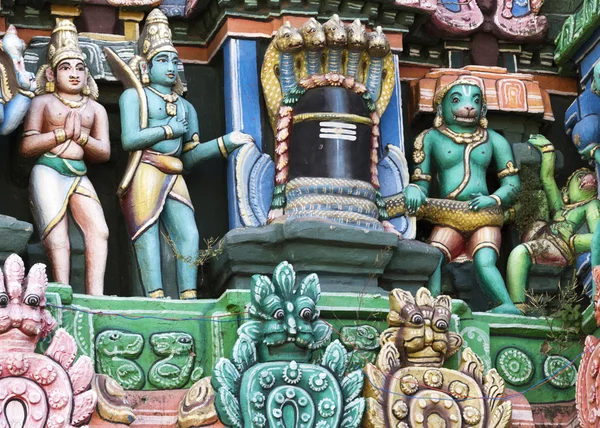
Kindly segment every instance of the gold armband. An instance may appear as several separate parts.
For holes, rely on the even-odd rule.
[[[40,133],[39,131],[35,130],[27,130],[29,131],[24,131],[22,135],[23,138],[35,135],[39,135]]]
[[[418,181],[422,180],[424,181],[431,182],[432,178],[432,176],[428,174],[424,174],[421,168],[416,168],[411,176],[411,181]]]
[[[595,152],[598,148],[599,147],[600,147],[599,145],[597,145],[593,147],[590,151],[590,158],[592,158],[593,160]]]
[[[217,139],[217,142],[219,149],[221,153],[224,158],[228,158],[228,153],[222,136]]]
[[[502,179],[506,177],[511,176],[518,174],[518,170],[514,165],[513,161],[508,161],[506,165],[506,168],[499,171],[498,171],[497,175],[498,179]]]
[[[53,131],[55,138],[56,145],[58,145],[64,143],[66,140],[66,133],[64,129],[62,128],[58,128]]]
[[[82,147],[83,147],[88,143],[89,135],[83,132],[80,135],[79,139],[77,140],[77,144],[78,144]]]
[[[173,138],[173,132],[172,128],[168,125],[163,125],[162,127],[165,133],[165,137],[168,141],[169,140]]]
[[[553,145],[549,144],[549,145],[542,146],[541,150],[543,154],[544,153],[548,153],[555,152],[555,149]]]
[[[498,206],[500,206],[502,205],[502,201],[500,197],[494,194],[490,195],[491,198],[495,200]]]
[[[569,246],[571,250],[575,253],[575,240],[578,235],[576,233],[569,238]]]
[[[35,96],[34,92],[26,90],[20,88],[18,91],[19,91],[19,93],[31,99]]]
[[[183,146],[182,153],[185,153],[192,150],[200,144],[199,137],[197,133],[192,134],[192,140],[188,142],[186,142]]]

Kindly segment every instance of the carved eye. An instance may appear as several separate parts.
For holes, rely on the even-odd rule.
[[[0,293],[0,308],[4,308],[8,306],[9,300],[8,295],[5,293]]]
[[[30,295],[25,297],[24,302],[26,305],[34,307],[38,306],[40,302],[40,297],[36,295]]]
[[[474,103],[478,105],[480,104],[480,98],[479,100],[478,98],[474,100]]]
[[[411,319],[410,322],[413,324],[418,325],[422,325],[424,321],[423,322],[423,318],[421,314],[414,314]]]
[[[113,341],[117,341],[120,337],[120,334],[115,332],[116,333],[112,333],[109,337],[109,339]]]
[[[304,319],[305,320],[310,320],[312,317],[313,313],[311,309],[309,308],[303,308],[300,312],[300,317]]]
[[[282,309],[278,309],[274,312],[273,317],[278,320],[282,320],[284,317],[284,313]]]
[[[178,338],[178,340],[179,343],[187,344],[191,343],[191,338],[187,337],[182,337]]]
[[[453,99],[452,97],[452,103],[456,104],[460,102],[458,101],[460,101],[458,97],[454,97]]]
[[[435,324],[436,328],[441,331],[444,331],[448,329],[448,324],[446,321],[442,320],[438,320]]]

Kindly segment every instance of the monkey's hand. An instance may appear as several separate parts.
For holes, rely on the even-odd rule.
[[[541,151],[543,147],[550,146],[552,146],[552,143],[544,136],[540,134],[532,134],[534,135],[530,135],[528,142],[529,143]]]

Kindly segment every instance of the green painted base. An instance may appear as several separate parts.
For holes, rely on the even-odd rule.
[[[256,273],[270,275],[277,264],[285,260],[293,264],[300,278],[312,272],[318,273],[323,291],[386,294],[388,290],[397,287],[414,290],[425,285],[436,267],[440,256],[438,251],[428,245],[416,241],[400,240],[392,233],[369,231],[317,221],[296,221],[257,228],[237,229],[228,232],[222,240],[223,253],[212,262],[212,291],[216,296],[226,289],[250,289],[250,277]]]

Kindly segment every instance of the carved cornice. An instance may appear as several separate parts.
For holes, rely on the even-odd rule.
[[[437,89],[454,81],[460,77],[469,76],[480,81],[485,90],[488,111],[508,112],[514,114],[523,114],[536,117],[541,120],[548,122],[554,122],[554,117],[548,92],[540,87],[539,83],[535,80],[533,75],[518,73],[508,73],[506,69],[495,67],[487,67],[470,66],[460,69],[435,69],[428,73],[422,78],[411,82],[411,97],[409,107],[409,117],[413,119],[424,113],[434,113],[434,97]]]

